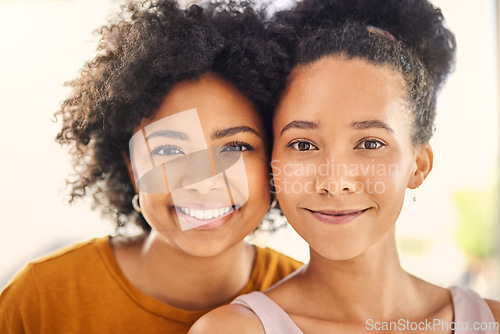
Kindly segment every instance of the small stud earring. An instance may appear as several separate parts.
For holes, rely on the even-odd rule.
[[[413,202],[416,202],[417,200],[417,196],[419,192],[419,187],[412,189],[410,189],[410,190],[413,196]]]

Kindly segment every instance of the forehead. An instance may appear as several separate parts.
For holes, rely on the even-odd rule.
[[[144,120],[142,125],[146,125],[156,121],[183,111],[192,109],[196,109],[203,128],[212,128],[217,126],[221,127],[233,125],[236,123],[247,123],[256,127],[260,130],[261,121],[257,110],[252,102],[240,93],[238,89],[228,82],[220,78],[213,74],[208,73],[198,80],[186,81],[175,84],[150,119]]]
[[[339,119],[344,118],[348,119],[357,118],[386,118],[385,113],[396,110],[401,114],[401,109],[405,109],[406,101],[406,92],[403,75],[386,66],[376,65],[360,59],[348,59],[340,57],[325,57],[308,65],[296,67],[290,76],[289,83],[283,95],[275,118],[277,122],[306,117],[315,118],[319,121],[325,117]]]

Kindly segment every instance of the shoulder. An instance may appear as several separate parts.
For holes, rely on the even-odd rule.
[[[108,238],[94,239],[93,240],[62,248],[28,264],[14,276],[0,294],[0,332],[18,333],[31,332],[38,332],[42,323],[47,323],[47,318],[65,312],[69,314],[79,307],[84,308],[96,299],[93,294],[89,292],[89,288],[95,289],[102,284],[105,265],[99,259],[100,248],[109,247]]]
[[[92,239],[82,242],[75,243],[60,247],[40,257],[31,262],[36,266],[40,265],[39,264],[56,262],[63,261],[68,258],[75,257],[82,257],[92,253],[96,253],[98,248],[109,247],[109,237],[104,237],[102,238],[96,238]]]
[[[500,302],[488,299],[485,299],[485,300],[490,308],[494,317],[496,321],[496,322],[500,322]]]
[[[466,288],[458,287],[454,286],[449,288],[452,293],[452,299],[457,299],[458,301],[454,304],[458,305],[467,310],[480,309],[481,311],[480,313],[485,315],[490,313],[487,310],[489,309],[495,320],[498,324],[500,321],[500,302],[489,299],[483,299],[476,291]]]
[[[89,264],[93,263],[95,265],[99,253],[98,248],[106,247],[108,243],[108,238],[94,239],[81,243],[71,245],[60,248],[33,261],[28,264],[11,279],[5,288],[14,289],[19,286],[23,287],[27,285],[31,285],[36,286],[38,282],[42,280],[47,281],[58,281],[58,278],[68,277],[68,275],[77,274],[89,270]]]
[[[221,333],[260,334],[265,334],[264,329],[259,319],[254,312],[242,305],[232,305],[226,305],[213,310],[202,317],[192,326],[188,334],[217,334]]]
[[[18,273],[0,293],[0,333],[22,333],[27,332],[28,327],[39,322],[39,314],[38,310],[40,303],[40,299],[33,273],[33,264],[29,264]]]
[[[31,263],[27,265],[14,276],[0,293],[0,303],[6,299],[10,299],[12,302],[12,296],[29,296],[36,297],[36,286],[33,273],[33,264]]]
[[[39,275],[48,275],[55,274],[60,275],[63,267],[65,272],[70,268],[76,268],[89,269],[82,265],[83,264],[87,265],[91,263],[95,263],[96,258],[100,257],[100,251],[107,248],[111,249],[109,245],[109,240],[107,236],[103,238],[98,238],[62,247],[52,252],[47,254],[40,258],[31,262],[33,272]]]

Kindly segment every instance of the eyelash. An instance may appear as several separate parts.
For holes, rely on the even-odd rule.
[[[152,150],[151,153],[151,154],[156,155],[168,156],[172,155],[181,154],[185,154],[180,148],[180,147],[173,145],[160,145]],[[172,154],[161,154],[160,152],[163,150],[168,150],[166,149],[173,150],[175,150],[180,151]]]
[[[153,149],[151,152],[154,155],[160,155],[167,156],[179,154],[185,154],[181,149],[180,147],[173,145],[162,145]],[[248,151],[252,151],[256,148],[250,144],[244,142],[238,141],[234,141],[224,145],[225,148],[220,152],[228,152],[227,148],[236,147],[242,147],[242,149],[236,151],[242,151],[240,152]],[[168,154],[163,154],[159,152],[163,151],[163,150],[170,150],[176,150],[179,151],[174,153]],[[231,150],[234,151],[236,150]]]
[[[387,146],[387,144],[381,140],[373,138],[366,138],[362,140],[355,146],[355,149],[372,150],[377,150],[383,147]],[[367,143],[369,142],[373,142],[377,144],[378,145],[376,148],[372,148],[360,147],[362,143]]]
[[[384,142],[378,139],[372,138],[366,138],[357,143],[354,149],[375,150],[379,149],[382,147],[384,147],[388,145]],[[300,139],[302,140],[297,140],[290,142],[287,146],[288,148],[292,148],[298,152],[302,152],[314,150],[318,150],[318,147],[309,141]],[[313,147],[312,149],[300,150],[299,149],[294,147],[295,145],[303,143],[304,143],[308,144]],[[369,142],[373,142],[377,144],[377,147],[375,148],[360,147],[363,143],[367,143]]]
[[[289,148],[291,148],[299,152],[302,152],[314,150],[318,150],[317,146],[312,143],[309,141],[301,139],[290,142],[287,146]],[[304,143],[308,144],[313,147],[314,147],[314,149],[302,150],[298,150],[300,149],[293,147],[297,144],[301,144],[299,143]]]
[[[224,145],[225,148],[220,152],[227,152],[226,149],[232,147],[236,147],[236,146],[244,148],[245,149],[242,149],[238,150],[242,152],[247,151],[253,151],[255,148],[251,144],[239,141],[233,141],[231,142]]]

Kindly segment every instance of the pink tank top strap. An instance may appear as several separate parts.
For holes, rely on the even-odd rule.
[[[488,305],[485,300],[472,290],[455,286],[449,288],[452,297],[454,313],[454,334],[499,334],[496,321]],[[257,291],[246,295],[240,296],[233,301],[232,304],[240,304],[250,309],[257,315],[261,322],[266,333],[279,334],[303,334],[303,333],[284,310],[272,300],[263,293]]]
[[[271,299],[261,292],[256,291],[251,293],[237,297],[231,304],[240,304],[252,310],[260,320],[266,333],[271,334],[303,334],[303,333],[283,309]]]
[[[477,293],[470,289],[454,286],[449,288],[452,297],[454,313],[455,334],[469,334],[473,333],[482,334],[499,334],[498,328],[491,310],[485,300],[480,297]]]

